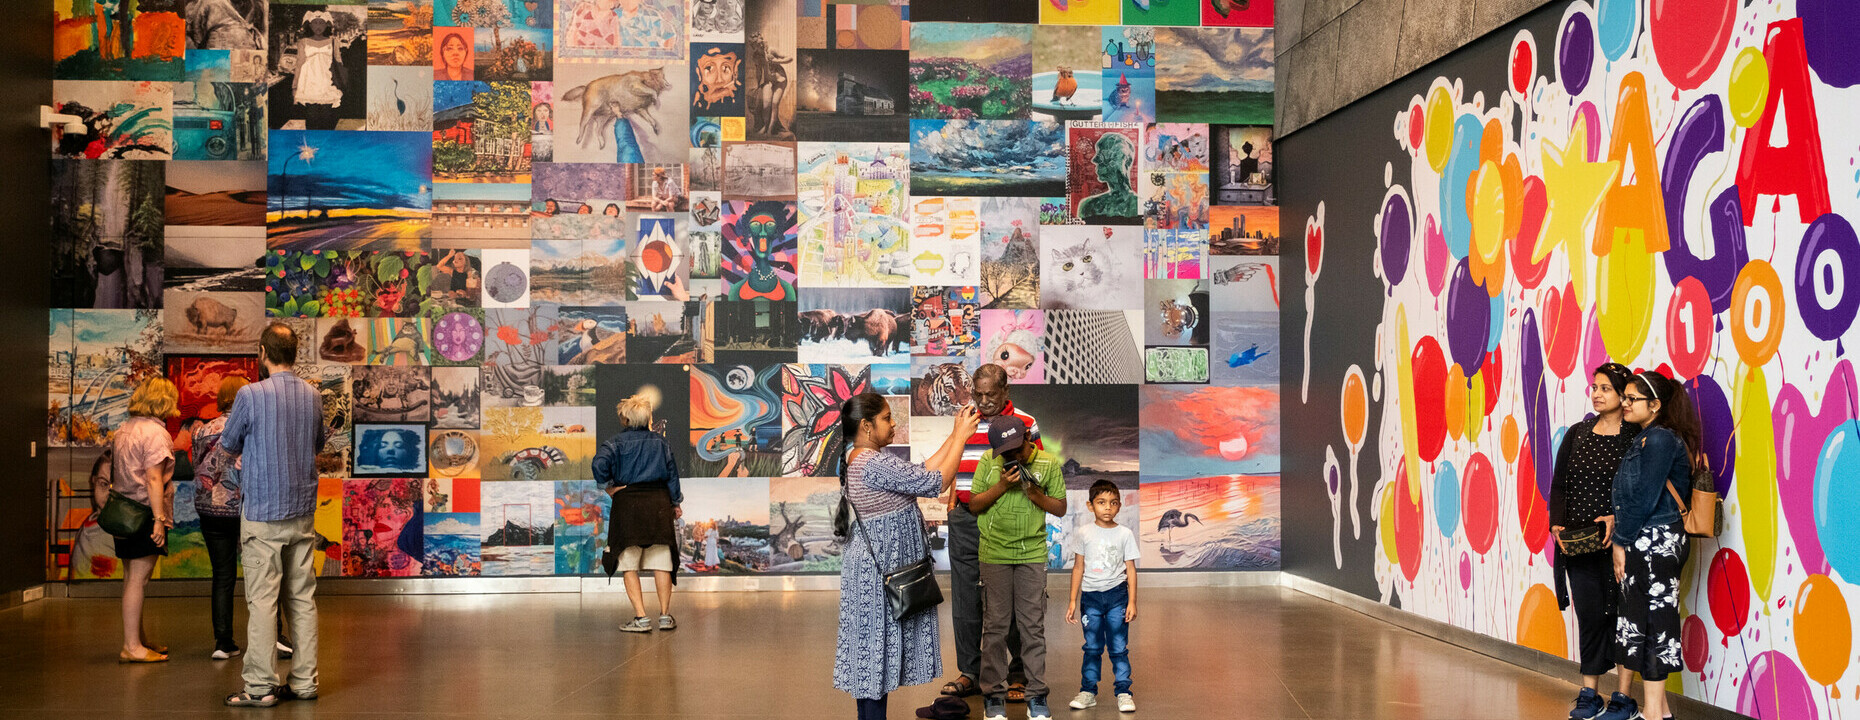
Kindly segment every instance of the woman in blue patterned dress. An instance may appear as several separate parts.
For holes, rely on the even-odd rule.
[[[893,439],[895,426],[890,406],[881,395],[866,393],[848,399],[840,408],[841,438],[848,452],[840,466],[843,495],[857,514],[856,521],[842,508],[843,528],[836,522],[836,532],[842,540],[841,600],[833,685],[856,698],[859,720],[884,719],[887,693],[900,687],[931,682],[942,674],[937,613],[923,611],[900,622],[890,618],[883,587],[883,575],[895,568],[920,560],[927,552],[924,521],[916,499],[936,497],[949,491],[960,462],[963,446],[976,430],[979,418],[972,405],[958,411],[951,434],[921,467],[882,451]]]

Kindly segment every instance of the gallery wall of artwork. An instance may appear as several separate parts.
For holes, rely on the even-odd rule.
[[[655,417],[683,472],[682,570],[698,574],[835,572],[841,553],[831,534],[839,401],[866,390],[888,396],[902,421],[894,452],[923,459],[946,434],[981,362],[1007,368],[1016,405],[1038,417],[1049,447],[1063,453],[1075,511],[1094,479],[1118,482],[1151,569],[1277,569],[1279,561],[1278,225],[1272,140],[1272,3],[1220,0],[858,0],[380,0],[318,4],[256,0],[56,0],[57,106],[86,124],[54,137],[47,441],[53,449],[47,577],[80,580],[121,575],[88,501],[89,474],[140,380],[164,373],[181,387],[184,429],[213,416],[221,379],[254,376],[257,334],[275,318],[302,337],[297,374],[320,390],[330,442],[319,457],[322,574],[357,577],[577,575],[597,570],[608,499],[592,479],[597,443],[619,431],[616,403],[648,387],[663,398]],[[207,563],[186,484],[161,578],[204,577]],[[1057,549],[1084,512],[1052,521]],[[924,503],[939,535],[944,508]]]
[[[1282,141],[1283,155],[1301,171],[1284,189],[1288,223],[1303,239],[1285,247],[1293,305],[1284,316],[1286,433],[1303,439],[1285,458],[1286,571],[1476,632],[1567,658],[1578,652],[1574,618],[1557,608],[1548,520],[1552,468],[1564,431],[1590,414],[1590,371],[1609,360],[1679,378],[1701,413],[1706,456],[1726,503],[1723,535],[1695,541],[1676,596],[1684,620],[1676,647],[1685,667],[1668,685],[1694,698],[1758,718],[1836,718],[1858,710],[1851,608],[1859,598],[1860,398],[1850,354],[1860,299],[1860,131],[1851,120],[1860,105],[1860,15],[1840,3],[1578,2],[1553,3]]]

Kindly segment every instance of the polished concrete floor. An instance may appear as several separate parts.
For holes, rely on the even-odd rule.
[[[152,640],[171,644],[175,659],[160,665],[118,665],[119,603],[112,599],[53,599],[0,612],[0,718],[187,718],[213,715],[360,718],[532,718],[604,715],[631,718],[852,718],[852,701],[831,687],[837,592],[685,593],[675,599],[678,631],[640,636],[617,632],[626,600],[617,594],[338,596],[321,598],[321,699],[262,710],[224,708],[220,698],[238,688],[239,661],[209,661],[212,646],[205,598],[156,598],[148,604]],[[1270,587],[1145,589],[1131,638],[1139,718],[1429,718],[1564,718],[1574,686],[1382,622],[1289,589]],[[1049,605],[1050,670],[1055,718],[1118,718],[1113,702],[1083,712],[1062,707],[1078,689],[1080,630],[1065,623],[1063,601]],[[890,718],[908,718],[934,698],[938,686],[926,685],[894,693]],[[943,621],[946,668],[954,673],[946,605]],[[1009,718],[1025,718],[1024,706],[1010,706]]]

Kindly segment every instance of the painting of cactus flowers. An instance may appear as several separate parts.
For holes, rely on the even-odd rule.
[[[944,23],[913,23],[911,28],[909,105],[914,119],[1027,119],[1031,108],[1032,25]]]

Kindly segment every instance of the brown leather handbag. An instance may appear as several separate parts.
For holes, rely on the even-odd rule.
[[[1699,457],[1693,462],[1690,502],[1686,502],[1669,479],[1666,485],[1669,492],[1680,505],[1683,527],[1689,536],[1701,538],[1714,538],[1721,534],[1723,526],[1722,499],[1715,487],[1715,477],[1704,457]]]

